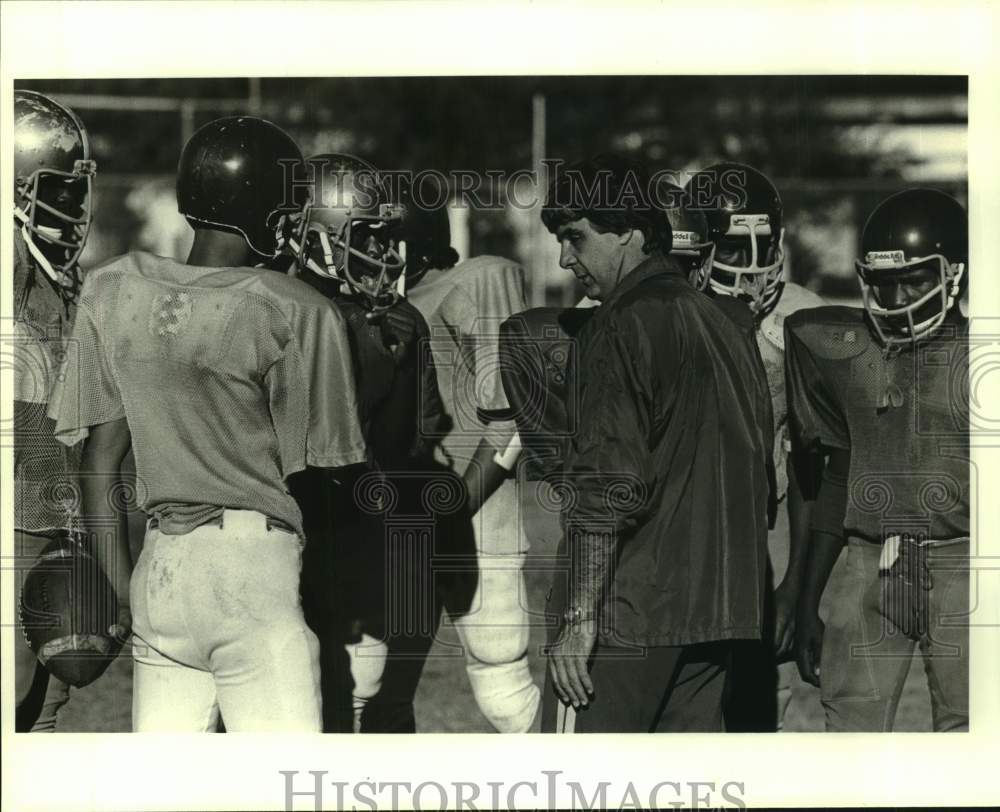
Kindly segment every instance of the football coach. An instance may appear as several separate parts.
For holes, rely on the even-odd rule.
[[[770,400],[749,317],[696,291],[671,256],[672,231],[644,168],[620,156],[602,155],[555,173],[540,216],[560,245],[560,265],[575,275],[589,296],[602,304],[580,333],[578,350],[568,370],[570,435],[563,468],[561,557],[569,570],[556,578],[548,612],[561,618],[548,652],[548,681],[543,719],[543,731],[608,732],[721,731],[721,711],[730,640],[760,637],[763,607],[772,433]]]

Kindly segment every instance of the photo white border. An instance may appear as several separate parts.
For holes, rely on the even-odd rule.
[[[655,3],[618,3],[611,7],[577,3],[472,4],[407,2],[3,3],[0,8],[2,144],[10,143],[13,78],[292,76],[299,75],[770,74],[958,73],[970,75],[969,184],[973,317],[1000,317],[1000,174],[996,154],[1000,120],[1000,64],[990,49],[999,29],[997,11],[984,3],[787,4],[759,2],[699,4],[698,10]],[[3,656],[3,809],[284,809],[282,770],[326,770],[330,781],[543,781],[542,770],[563,770],[560,780],[613,781],[608,797],[617,803],[629,781],[645,788],[659,781],[742,781],[749,806],[814,805],[980,805],[1000,800],[996,779],[1000,652],[999,580],[985,556],[997,557],[1000,499],[974,496],[972,508],[979,521],[979,624],[972,631],[972,732],[943,737],[924,734],[841,735],[531,736],[308,737],[279,735],[166,736],[114,734],[8,735],[13,729],[12,660]],[[986,443],[974,450],[981,494],[997,493],[1000,451]],[[10,315],[11,231],[0,228],[3,276],[0,312]],[[981,408],[1000,413],[1000,373],[982,378]],[[9,598],[3,598],[3,649],[9,652],[14,632]],[[12,526],[12,495],[4,488],[1,527]],[[3,148],[0,177],[11,178],[12,155]],[[12,455],[4,453],[0,481],[11,482]],[[3,571],[3,594],[10,595],[13,573]],[[10,370],[2,370],[0,393],[10,390]],[[12,190],[4,183],[1,205],[9,211]],[[0,417],[9,419],[11,402],[3,396]],[[4,533],[4,554],[10,553],[11,533]]]

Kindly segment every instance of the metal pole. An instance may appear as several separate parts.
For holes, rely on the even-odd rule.
[[[181,122],[181,150],[186,144],[194,133],[195,129],[195,124],[196,106],[193,100],[186,99],[181,102],[180,110]]]
[[[545,192],[543,172],[544,168],[542,161],[546,156],[546,97],[544,93],[538,92],[532,96],[532,131],[531,140],[532,163],[535,182],[535,204],[531,224],[531,241],[533,257],[541,261],[547,254],[541,242],[546,236],[543,232],[540,216],[543,196]],[[546,306],[546,284],[547,268],[536,266],[530,269],[530,298],[532,307]]]
[[[262,112],[263,103],[262,102],[261,79],[257,77],[252,77],[248,79],[248,107],[250,114],[259,117]]]

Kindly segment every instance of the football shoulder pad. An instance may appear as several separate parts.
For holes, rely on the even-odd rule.
[[[817,358],[832,360],[854,358],[867,350],[873,342],[863,309],[838,306],[823,306],[799,310],[787,316],[784,321],[784,327],[788,334]]]
[[[823,307],[825,303],[820,296],[807,288],[794,283],[785,283],[781,296],[776,305],[762,320],[759,328],[761,335],[780,350],[784,350],[784,321],[792,314],[800,310]]]

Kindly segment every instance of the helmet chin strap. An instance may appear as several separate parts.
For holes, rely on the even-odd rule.
[[[53,268],[49,260],[35,243],[29,225],[30,220],[20,207],[14,207],[14,217],[21,221],[21,235],[32,257],[50,280],[61,288],[71,289],[76,286],[76,281],[68,274]]]

